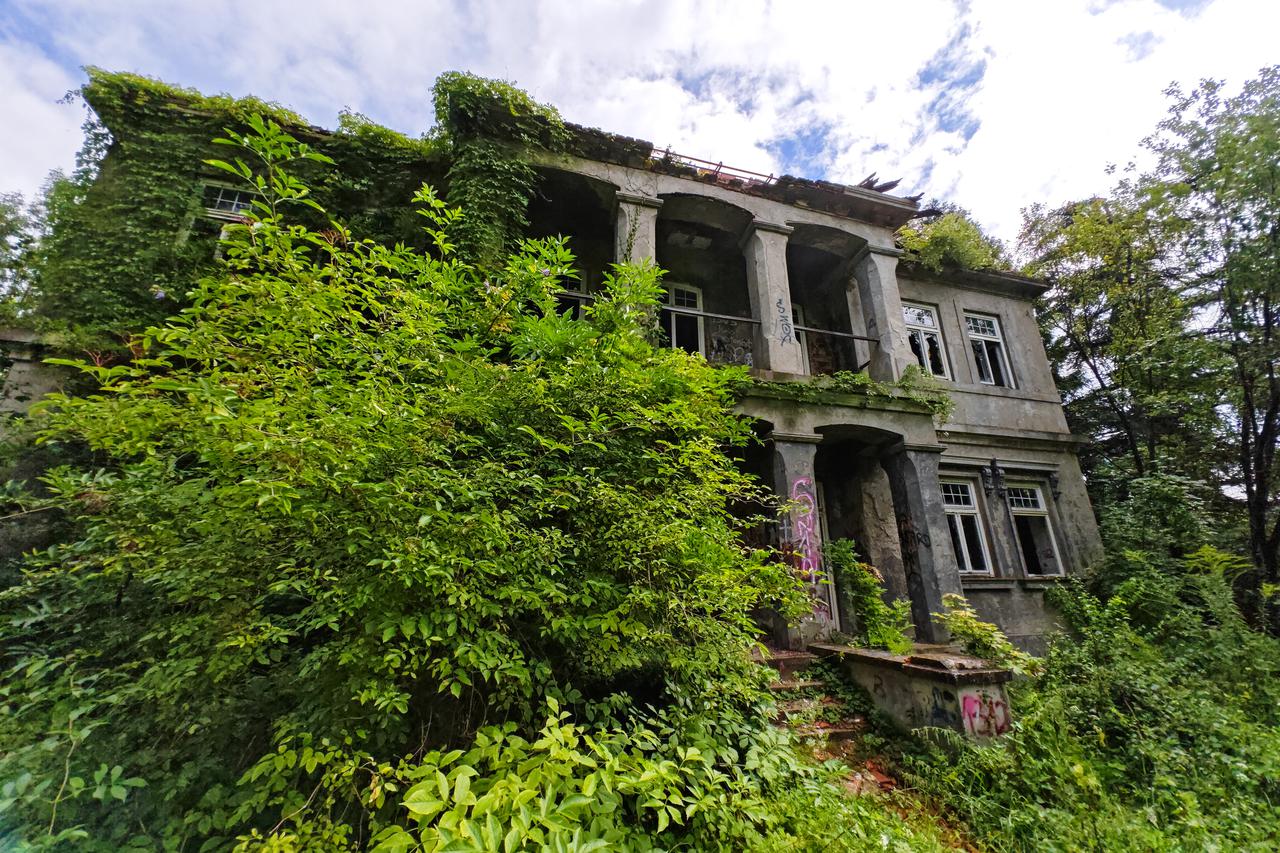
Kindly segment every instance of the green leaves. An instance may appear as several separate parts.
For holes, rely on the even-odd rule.
[[[648,342],[646,322],[658,293],[656,268],[620,266],[579,321],[554,314],[555,298],[574,261],[563,241],[528,242],[493,266],[473,267],[448,250],[460,216],[428,190],[418,193],[434,252],[361,240],[330,222],[324,232],[290,221],[313,196],[287,168],[315,158],[275,121],[246,116],[251,133],[227,132],[242,156],[220,160],[262,196],[249,224],[229,228],[220,268],[193,284],[190,307],[137,340],[138,360],[109,367],[82,365],[98,392],[50,399],[41,423],[44,442],[82,445],[106,474],[53,470],[43,504],[66,518],[66,541],[32,558],[24,584],[4,594],[1,635],[12,662],[0,680],[7,724],[0,732],[0,776],[32,775],[45,792],[19,796],[25,827],[47,826],[53,817],[48,791],[69,760],[77,779],[103,764],[116,767],[59,810],[56,823],[88,827],[118,847],[145,825],[152,845],[194,846],[276,825],[280,843],[340,846],[336,839],[414,819],[439,847],[504,845],[513,820],[529,838],[588,845],[592,823],[616,821],[618,836],[687,826],[691,804],[675,781],[686,770],[664,758],[631,781],[608,770],[615,753],[586,744],[587,732],[562,721],[529,744],[497,731],[468,761],[421,755],[470,741],[486,720],[510,719],[530,735],[545,697],[557,715],[615,722],[639,702],[739,709],[757,702],[760,673],[746,657],[752,607],[794,594],[794,581],[739,544],[729,504],[757,493],[722,450],[749,440],[747,426],[732,412],[732,375]],[[78,708],[75,748],[38,746],[68,708]],[[106,808],[134,778],[149,784],[127,819]],[[505,748],[521,781],[483,778]],[[636,810],[608,818],[596,806],[627,796]],[[389,832],[378,841],[394,850],[404,836]],[[62,682],[71,660],[83,684]]]

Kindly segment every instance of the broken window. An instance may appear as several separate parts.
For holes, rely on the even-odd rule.
[[[941,487],[948,526],[960,571],[966,573],[990,574],[992,570],[982,523],[973,485],[969,482],[942,482]]]
[[[941,335],[935,310],[930,307],[904,303],[903,312],[910,348],[920,367],[931,375],[949,378],[944,355]]]
[[[998,319],[993,316],[966,313],[965,318],[968,334],[974,356],[978,379],[981,383],[1001,387],[1013,387],[1012,377],[1008,364]]]
[[[702,294],[700,289],[688,285],[670,284],[666,293],[666,308],[662,309],[661,324],[667,346],[682,349],[691,353],[704,353],[704,321],[702,315]]]
[[[238,218],[251,208],[254,197],[253,193],[218,184],[209,184],[204,187],[203,204],[208,213],[219,218]]]
[[[1062,564],[1041,489],[1037,486],[1026,486],[1008,487],[1006,498],[1013,519],[1015,535],[1026,573],[1039,576],[1063,574]]]

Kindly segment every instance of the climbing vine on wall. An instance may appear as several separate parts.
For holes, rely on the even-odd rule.
[[[556,108],[539,104],[525,93],[507,83],[460,72],[447,72],[437,79],[434,90],[434,102],[439,139],[449,148],[451,163],[447,176],[449,200],[469,212],[459,226],[456,238],[463,256],[489,263],[514,247],[526,229],[528,204],[537,187],[537,171],[520,155],[522,147],[533,146],[552,151],[563,149],[568,136]]]
[[[92,111],[76,171],[54,183],[47,197],[47,234],[34,259],[36,287],[21,311],[39,328],[73,350],[122,348],[126,337],[172,314],[186,303],[187,290],[213,265],[220,223],[203,215],[202,191],[206,184],[225,180],[205,162],[221,155],[211,140],[244,129],[253,114],[275,122],[332,160],[332,167],[311,166],[303,171],[317,201],[357,237],[426,248],[412,201],[413,191],[424,183],[447,186],[448,199],[469,211],[456,236],[461,257],[477,263],[491,263],[518,242],[527,224],[526,207],[536,189],[537,173],[521,155],[529,146],[563,150],[567,134],[558,114],[509,84],[453,71],[440,76],[433,91],[437,126],[426,136],[414,139],[386,128],[357,113],[342,113],[336,132],[312,127],[298,114],[259,99],[204,95],[133,74],[110,73],[93,68],[79,94]]]

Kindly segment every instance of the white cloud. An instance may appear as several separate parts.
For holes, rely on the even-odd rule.
[[[34,196],[51,168],[71,166],[80,141],[79,127],[84,116],[79,109],[55,102],[77,85],[77,78],[42,55],[38,50],[26,45],[0,41],[0,79],[7,82],[0,86],[0,124],[5,130],[0,135],[0,191],[19,191],[30,197]]]
[[[0,74],[12,82],[0,97],[5,123],[30,128],[27,142],[0,141],[0,189],[34,187],[48,168],[67,165],[78,139],[79,113],[51,102],[78,79],[75,63],[137,71],[208,91],[254,94],[292,106],[319,124],[331,124],[344,105],[411,134],[431,124],[430,86],[438,72],[457,68],[509,79],[560,108],[568,119],[651,140],[693,155],[765,172],[782,171],[787,139],[805,142],[801,158],[835,180],[856,181],[871,172],[905,179],[899,190],[944,196],[963,204],[1004,237],[1016,235],[1020,208],[1034,201],[1058,201],[1106,189],[1105,164],[1130,159],[1167,108],[1160,91],[1175,79],[1190,87],[1202,76],[1225,77],[1237,85],[1274,57],[1269,35],[1280,18],[1280,7],[1241,0],[1222,0],[1180,11],[1154,0],[1035,3],[989,0],[971,6],[936,0],[907,4],[797,3],[739,0],[585,2],[581,0],[373,3],[355,6],[334,1],[205,3],[144,0],[122,5],[78,0],[50,3],[16,0],[22,28],[0,24]]]

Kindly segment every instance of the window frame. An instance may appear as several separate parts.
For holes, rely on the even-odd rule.
[[[663,305],[668,308],[673,308],[689,311],[703,312],[703,291],[701,287],[678,282],[665,282],[666,288]],[[676,349],[684,349],[677,345],[674,327],[674,318],[692,316],[688,314],[679,314],[673,311],[667,311],[666,316],[671,319],[663,324],[663,330],[668,337],[667,348]],[[693,316],[697,323],[698,353],[706,358],[706,325],[704,316]],[[677,289],[683,290],[693,293],[696,299],[696,308],[674,304],[674,294]]]
[[[795,338],[800,348],[802,369],[803,375],[812,375],[807,337],[807,333],[798,327],[807,325],[804,306],[793,301],[791,306],[792,310],[793,329]]]
[[[1017,388],[1008,356],[1008,345],[1003,336],[1003,327],[998,315],[963,309],[962,314],[966,336],[970,344],[970,350],[974,359],[975,377],[979,383],[993,387]],[[977,356],[976,347],[981,346],[990,372],[991,354],[991,344],[995,345],[998,356],[998,367],[1004,380],[1003,384],[996,382],[994,372],[990,381],[983,379],[981,375],[981,366]],[[970,324],[970,319],[991,322],[995,330],[994,335],[974,331]]]
[[[252,202],[258,195],[249,190],[226,183],[215,181],[203,181],[201,188],[201,204],[206,216],[216,219],[234,222],[242,221],[244,217],[252,208]],[[232,210],[209,206],[205,203],[210,190],[217,190],[219,199],[223,193],[232,193],[238,196],[245,196],[249,201],[244,207]]]
[[[945,476],[940,479],[940,488],[945,515],[947,516],[948,530],[953,540],[953,547],[957,535],[951,528],[951,516],[967,516],[973,518],[977,534],[978,544],[986,569],[972,569],[968,543],[968,535],[965,531],[963,523],[958,517],[955,526],[964,549],[956,555],[958,569],[963,576],[975,577],[994,577],[995,567],[988,539],[989,535],[985,524],[977,486],[975,481],[961,477],[949,477]],[[945,486],[961,486],[967,489],[970,502],[967,506],[948,503]]]
[[[914,335],[919,334],[921,357],[917,359],[917,364],[931,376],[948,380],[952,379],[945,339],[941,325],[941,312],[937,306],[910,301],[901,301],[903,312],[902,316],[906,332],[908,348],[914,358],[915,354],[911,349],[911,341]],[[936,337],[942,370],[941,374],[934,372],[929,364],[925,336],[931,334]],[[931,327],[907,321],[906,314],[907,309],[927,312],[933,319],[934,325]]]
[[[1005,496],[1005,501],[1010,514],[1017,553],[1023,569],[1024,576],[1042,578],[1065,577],[1066,569],[1054,524],[1045,495],[1045,489],[1038,483],[1021,481],[1007,484]],[[1016,520],[1018,516],[1039,518],[1043,519],[1057,568],[1056,572],[1031,572],[1027,566],[1023,547]],[[1015,506],[1012,499],[1014,490],[1030,490],[1036,495],[1037,507]]]

